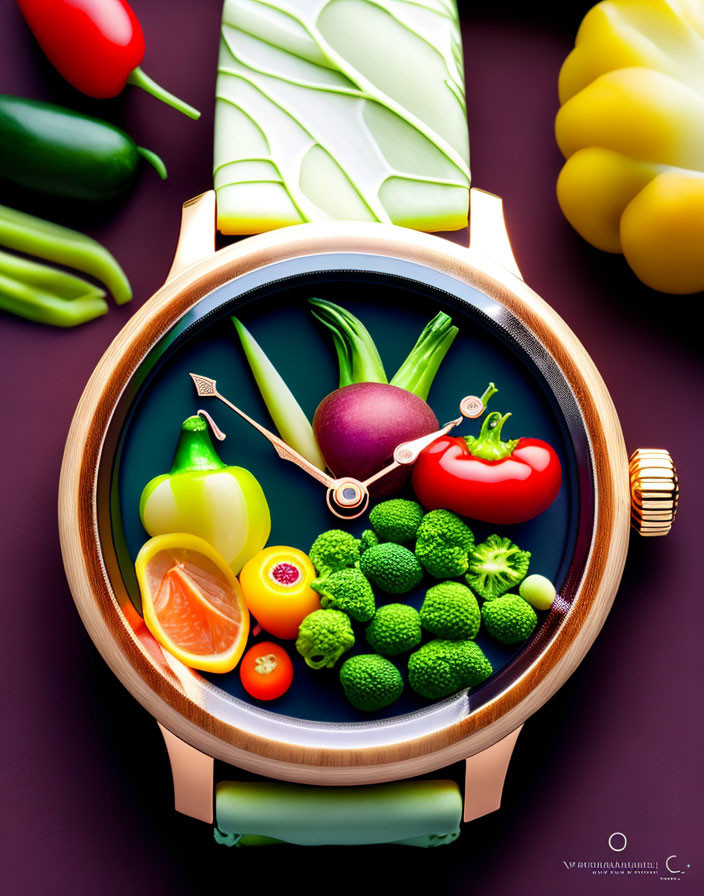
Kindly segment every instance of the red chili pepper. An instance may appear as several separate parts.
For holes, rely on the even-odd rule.
[[[561,465],[556,453],[548,443],[538,439],[523,438],[506,442],[501,441],[501,429],[509,416],[494,412],[486,417],[478,437],[441,437],[422,451],[413,468],[412,482],[415,493],[423,505],[429,509],[445,508],[467,517],[492,523],[510,524],[527,521],[542,513],[556,498],[561,486]]]
[[[20,9],[38,42],[53,65],[71,85],[88,96],[99,98],[114,97],[122,91],[127,83],[137,85],[164,102],[194,119],[200,118],[199,112],[158,85],[141,70],[140,65],[144,57],[145,47],[143,32],[133,11],[125,0],[17,0]]]

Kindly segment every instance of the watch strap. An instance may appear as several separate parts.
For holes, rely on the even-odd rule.
[[[218,230],[226,234],[250,234],[308,221],[349,220],[390,223],[427,231],[449,231],[465,229],[468,221],[470,174],[463,63],[458,11],[454,0],[224,0],[216,93],[214,167]],[[393,843],[423,846],[441,845],[457,839],[462,813],[462,795],[454,781],[422,780],[350,787],[318,787],[262,780],[253,782],[221,782],[215,790],[216,840],[227,845],[261,845],[285,842],[302,845]]]
[[[451,231],[467,227],[470,177],[463,62],[456,0],[238,0],[224,0],[216,93],[214,156],[214,181],[218,203],[218,229],[225,234],[249,234],[307,221],[336,220],[382,221],[427,231]]]
[[[356,845],[386,843],[427,847],[450,843],[459,836],[463,797],[455,781],[429,779],[350,787],[320,787],[271,781],[239,782],[224,781],[217,785],[215,796],[215,839],[220,843],[231,846],[269,845],[279,843],[302,845]]]

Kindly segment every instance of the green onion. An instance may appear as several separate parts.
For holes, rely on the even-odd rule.
[[[105,291],[87,281],[61,270],[31,261],[0,251],[0,309],[7,311],[30,320],[62,327],[69,327],[84,323],[106,313],[108,308],[105,298]]]
[[[99,243],[87,236],[70,229],[16,210],[0,205],[0,244],[8,248],[76,269],[102,282],[112,294],[119,305],[131,300],[132,294],[130,285],[124,272],[113,256]]]
[[[316,309],[312,312],[314,317],[331,331],[338,358],[340,374],[339,383],[340,388],[355,383],[369,382],[384,383],[388,382],[380,356],[371,336],[365,326],[353,315],[345,309],[326,300],[318,299],[309,299],[309,303]]]
[[[320,469],[325,469],[325,462],[316,441],[310,422],[281,376],[252,335],[236,317],[231,318],[237,331],[246,357],[260,392],[279,434],[288,445]]]
[[[432,383],[441,363],[455,338],[459,329],[452,325],[451,317],[440,311],[425,327],[415,345],[408,356],[392,379],[391,384],[407,390],[426,400]]]

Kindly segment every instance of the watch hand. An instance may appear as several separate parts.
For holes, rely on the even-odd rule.
[[[474,419],[481,416],[484,412],[488,400],[498,391],[492,381],[480,398],[474,395],[466,396],[460,403],[460,412],[462,416],[448,423],[438,431],[411,441],[402,443],[395,448],[393,455],[393,462],[362,483],[366,487],[401,466],[414,463],[422,450],[438,438],[450,431],[462,422],[463,418]]]
[[[288,445],[278,436],[271,432],[237,407],[216,390],[216,381],[198,374],[190,373],[196,389],[198,396],[217,398],[244,419],[264,436],[272,445],[277,454],[282,458],[295,464],[328,488],[332,488],[336,485],[337,481],[303,457]]]
[[[407,442],[399,444],[394,450],[392,463],[361,483],[366,487],[401,466],[409,465],[415,462],[423,449],[442,436],[449,432],[463,421],[462,416],[445,424],[440,430]]]

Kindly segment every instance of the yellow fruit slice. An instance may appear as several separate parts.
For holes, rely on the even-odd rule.
[[[135,566],[141,594],[144,620],[149,631],[166,650],[189,667],[204,671],[224,673],[234,669],[244,650],[249,632],[249,613],[238,582],[225,560],[207,541],[189,534],[177,533],[153,537],[140,550]]]

